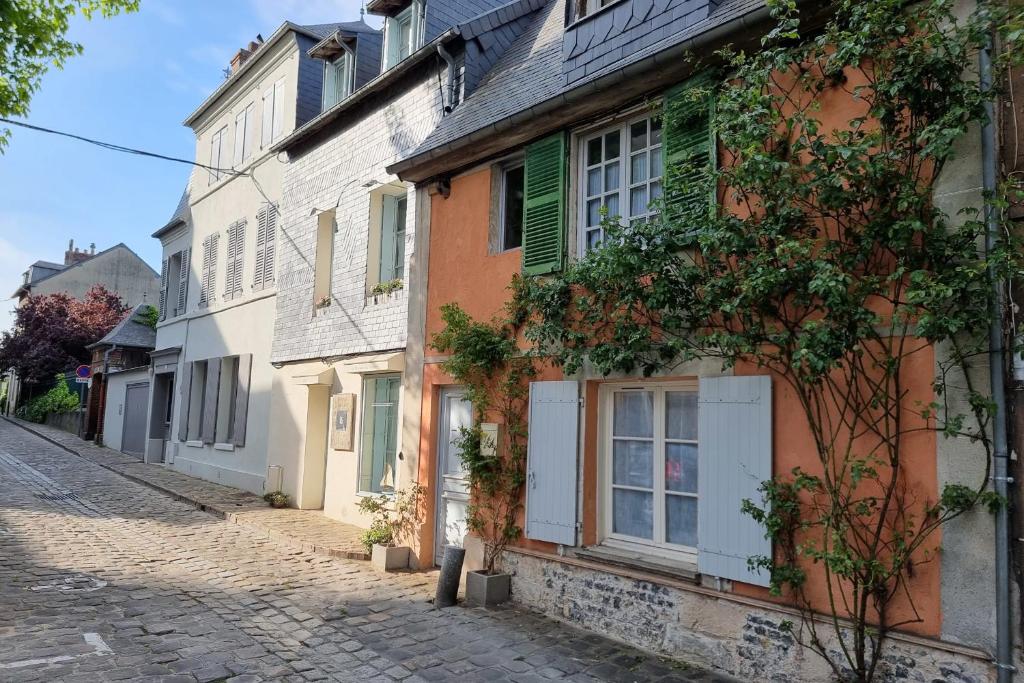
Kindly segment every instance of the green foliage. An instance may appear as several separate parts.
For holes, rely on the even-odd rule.
[[[458,383],[466,386],[468,398],[474,409],[473,426],[463,429],[455,444],[466,470],[473,498],[467,509],[467,524],[485,543],[484,569],[491,574],[503,550],[521,536],[522,531],[517,522],[525,473],[527,431],[525,413],[527,408],[530,380],[536,373],[533,359],[521,353],[516,339],[525,320],[520,309],[509,307],[506,318],[489,322],[476,321],[456,304],[446,304],[440,309],[446,328],[433,337],[431,344],[438,352],[451,354],[441,367]],[[498,443],[489,443],[480,425],[495,417],[500,420]]]
[[[750,361],[784,382],[803,407],[819,458],[815,472],[798,470],[764,483],[762,501],[746,501],[743,510],[764,525],[777,550],[774,557],[751,558],[751,565],[770,569],[773,593],[789,596],[803,611],[807,646],[827,660],[840,680],[872,680],[889,630],[908,624],[890,620],[889,604],[899,595],[917,622],[909,575],[938,551],[932,539],[942,524],[976,506],[1004,504],[987,491],[987,473],[975,483],[945,487],[937,503],[922,501],[906,475],[905,436],[928,430],[978,443],[988,462],[994,405],[968,371],[971,358],[985,351],[994,302],[992,283],[1020,271],[1019,246],[1009,237],[984,254],[983,206],[970,207],[951,219],[935,201],[935,181],[955,154],[955,143],[985,117],[984,103],[995,95],[980,86],[976,55],[994,31],[1009,39],[1021,35],[1021,16],[984,2],[966,17],[956,15],[952,0],[928,0],[910,5],[896,0],[840,0],[825,27],[805,34],[793,0],[770,1],[776,24],[756,53],[722,52],[728,72],[713,89],[704,85],[665,107],[663,130],[671,130],[693,115],[693,102],[714,95],[712,125],[718,137],[719,162],[713,169],[701,157],[683,158],[667,168],[659,218],[623,226],[616,216],[605,219],[606,243],[551,279],[526,281],[517,291],[518,304],[530,312],[526,338],[572,373],[588,365],[606,374],[668,372],[684,361],[717,356],[726,367]],[[939,369],[934,400],[916,404],[908,398],[910,360],[934,348]],[[806,591],[807,568],[815,564],[824,575],[829,604],[812,604]],[[814,610],[829,609],[836,644],[824,644]],[[698,200],[717,189],[717,211]],[[988,198],[997,211],[1006,198]],[[1008,62],[998,57],[995,73]]]
[[[361,536],[361,542],[367,552],[371,552],[374,545],[391,546],[404,537],[411,537],[414,533],[421,499],[425,491],[418,483],[410,487],[399,491],[392,495],[367,496],[360,499],[356,507],[363,513],[371,516],[371,525]]]
[[[68,58],[82,54],[83,46],[68,40],[66,36],[71,18],[78,13],[90,19],[95,13],[108,18],[123,11],[130,12],[138,9],[138,0],[6,0],[0,4],[0,118],[28,116],[31,96],[39,89],[42,77],[51,66],[62,68]],[[10,134],[9,130],[0,128],[0,154],[6,145]]]
[[[159,312],[157,308],[153,306],[148,306],[140,310],[139,315],[139,321],[144,324],[154,329],[155,329],[159,321]]]
[[[376,295],[388,295],[396,291],[402,290],[404,286],[404,282],[400,277],[392,280],[383,282],[379,282],[372,287],[371,294]]]
[[[71,391],[67,382],[63,375],[57,375],[55,385],[46,393],[35,398],[16,410],[17,417],[36,423],[43,423],[48,413],[59,414],[74,412],[79,409],[80,403],[79,395]]]
[[[290,497],[286,494],[280,491],[275,491],[264,494],[263,499],[266,502],[272,507],[277,508],[283,508],[288,506],[290,502]]]

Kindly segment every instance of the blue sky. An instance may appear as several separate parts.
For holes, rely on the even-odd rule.
[[[194,137],[181,123],[220,82],[234,52],[260,33],[267,38],[286,19],[302,24],[357,20],[362,0],[142,0],[139,12],[110,19],[74,20],[68,36],[85,46],[85,54],[70,61],[63,71],[49,71],[32,102],[29,123],[186,159],[194,158]],[[122,241],[159,269],[160,244],[149,236],[169,219],[189,174],[188,166],[108,151],[68,139],[15,128],[10,146],[0,158],[0,330],[10,327],[13,302],[5,299],[15,290],[26,267],[37,259],[61,261],[69,239],[83,248],[94,241],[99,251]],[[367,23],[379,27],[378,19],[367,16]]]

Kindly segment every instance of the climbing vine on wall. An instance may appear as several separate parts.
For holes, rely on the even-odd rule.
[[[724,77],[704,81],[665,106],[663,130],[684,129],[709,100],[718,161],[713,168],[696,155],[671,159],[659,218],[625,226],[614,215],[605,221],[606,241],[553,278],[526,281],[517,294],[531,314],[525,336],[572,373],[587,364],[602,372],[655,374],[696,358],[719,357],[725,366],[751,364],[771,373],[802,407],[817,459],[763,483],[764,500],[745,502],[745,511],[763,524],[774,543],[774,556],[749,559],[770,571],[772,592],[789,597],[805,616],[793,632],[800,643],[822,656],[841,680],[871,681],[879,670],[883,643],[891,630],[922,622],[915,574],[939,552],[938,532],[948,521],[976,507],[1003,504],[987,489],[993,402],[979,368],[993,311],[993,280],[1009,280],[1021,270],[1017,247],[1008,237],[985,254],[982,201],[950,217],[936,199],[936,183],[964,140],[973,145],[991,93],[980,82],[977,55],[993,34],[1011,42],[1018,40],[1020,21],[995,5],[980,3],[965,17],[948,1],[855,0],[838,2],[825,25],[805,31],[794,1],[769,2],[776,24],[755,53],[724,51]],[[916,467],[912,440],[928,432],[975,443],[983,476],[927,492],[907,470]],[[716,196],[714,211],[702,198]]]
[[[457,442],[459,454],[468,474],[472,497],[467,513],[467,525],[485,542],[484,569],[492,574],[504,549],[522,535],[518,520],[522,504],[521,496],[525,477],[527,442],[526,413],[528,408],[529,382],[537,373],[532,359],[521,353],[517,342],[524,320],[510,308],[506,317],[484,322],[475,320],[456,304],[446,304],[440,309],[446,328],[432,338],[432,346],[441,353],[451,354],[442,367],[449,376],[467,389],[467,397],[473,408],[472,427],[463,428]],[[499,426],[497,443],[482,428],[482,423],[497,422]]]

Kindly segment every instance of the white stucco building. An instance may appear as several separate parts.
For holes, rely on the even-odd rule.
[[[251,43],[233,58],[231,76],[184,121],[196,134],[196,166],[172,219],[153,235],[162,242],[161,313],[152,365],[153,380],[149,413],[147,461],[161,462],[181,472],[258,493],[280,487],[273,479],[268,486],[268,431],[272,377],[270,351],[278,283],[277,257],[282,245],[279,205],[285,164],[271,147],[322,110],[324,64],[307,56],[307,50],[326,37],[337,34],[379,47],[378,33],[361,22],[304,26],[286,22],[265,42]]]

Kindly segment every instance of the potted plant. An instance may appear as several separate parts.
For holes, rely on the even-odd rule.
[[[267,492],[262,498],[272,507],[277,509],[288,507],[290,500],[289,496],[280,491]]]
[[[524,319],[511,308],[507,320],[476,321],[455,304],[447,304],[441,308],[446,328],[432,339],[432,347],[449,355],[442,368],[458,382],[466,386],[474,415],[473,426],[462,429],[455,445],[466,470],[471,494],[471,503],[467,508],[467,527],[484,543],[483,569],[468,572],[465,596],[467,605],[492,606],[508,600],[511,590],[511,576],[498,568],[504,550],[523,533],[517,521],[522,508],[522,492],[525,476],[527,441],[526,412],[528,408],[529,382],[537,373],[532,358],[520,351],[517,341]],[[500,423],[500,431],[484,430],[484,424],[489,420]]]
[[[371,557],[371,565],[380,572],[409,568],[410,547],[396,545],[400,539],[411,535],[415,527],[420,497],[424,490],[418,483],[409,488],[401,490],[392,495],[369,496],[361,498],[357,505],[359,510],[371,516],[371,526],[361,535],[361,542]]]

